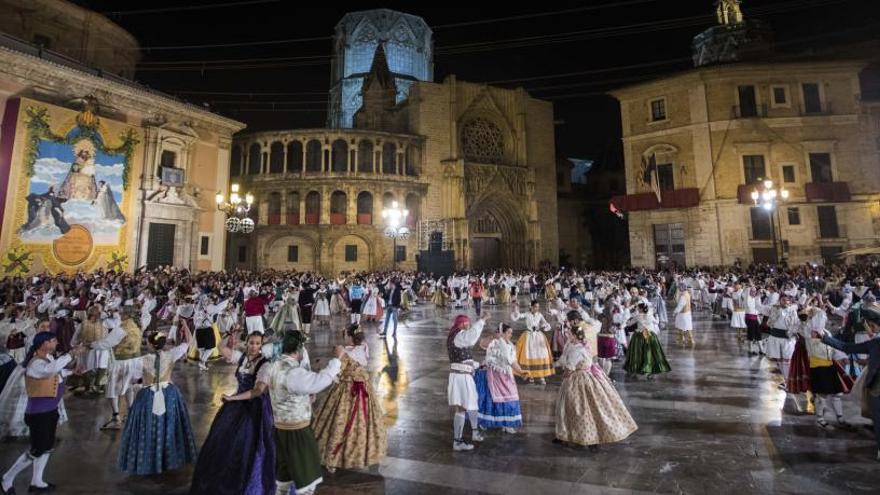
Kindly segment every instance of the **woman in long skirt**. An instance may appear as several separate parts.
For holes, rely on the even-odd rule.
[[[291,326],[298,330],[301,328],[301,324],[299,312],[298,299],[298,292],[294,289],[288,289],[282,297],[282,305],[271,321],[270,327],[274,333],[279,335],[283,333],[284,329]]]
[[[130,408],[123,432],[118,461],[119,468],[130,474],[143,475],[159,474],[165,471],[178,469],[196,460],[195,444],[186,404],[177,386],[170,382],[174,363],[184,357],[192,337],[184,327],[184,342],[165,352],[166,335],[160,332],[150,335],[149,342],[155,353],[141,357],[144,387],[138,393]]]
[[[522,427],[522,418],[519,397],[514,375],[522,372],[516,360],[516,348],[511,342],[513,331],[511,326],[503,323],[499,325],[496,337],[489,345],[486,351],[485,369],[476,370],[474,378],[479,398],[478,426],[484,429],[500,428],[506,433],[516,433],[516,428]]]
[[[637,328],[633,334],[628,348],[627,357],[624,368],[630,375],[639,374],[644,374],[650,379],[656,374],[669,372],[671,368],[656,334],[658,328],[656,316],[652,314],[646,303],[640,303],[638,307]]]
[[[321,286],[315,295],[315,307],[313,317],[319,325],[329,325],[330,309],[330,305],[328,299],[328,292],[325,286]]]
[[[529,313],[522,314],[518,312],[518,308],[514,305],[514,311],[511,315],[511,320],[526,319],[527,330],[521,334],[516,343],[517,361],[531,384],[537,378],[540,384],[546,384],[546,378],[553,375],[553,366],[552,351],[548,340],[543,331],[549,331],[551,327],[539,310],[539,302],[532,302]]]
[[[321,463],[333,473],[337,468],[352,469],[376,465],[385,457],[387,446],[386,433],[381,406],[371,382],[368,370],[368,348],[364,340],[364,335],[357,325],[352,324],[347,328],[345,352],[341,358],[342,366],[337,383],[332,386],[326,399],[313,418],[312,427],[321,457]]]
[[[592,364],[593,352],[586,342],[587,335],[584,323],[573,327],[573,338],[566,347],[558,364],[564,371],[563,380],[556,408],[555,442],[589,446],[595,450],[599,444],[618,442],[628,437],[638,428],[609,379],[598,365]]]
[[[367,297],[363,305],[362,311],[362,315],[365,321],[370,322],[374,322],[379,321],[382,317],[382,302],[380,297],[378,288],[371,283],[367,290]]]
[[[216,415],[207,438],[200,451],[193,476],[190,494],[221,495],[254,495],[273,494],[275,489],[273,423],[272,411],[269,397],[258,390],[250,400],[228,401],[230,395],[224,395],[224,403]],[[235,375],[238,383],[237,394],[254,389],[258,372],[267,361],[262,353],[264,338],[262,334],[254,333],[248,336],[246,353],[232,349],[234,337],[227,337],[221,346],[221,351],[228,362],[237,362]]]

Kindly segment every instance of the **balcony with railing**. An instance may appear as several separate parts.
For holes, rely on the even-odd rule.
[[[848,202],[852,199],[847,182],[810,182],[805,185],[805,190],[807,201],[814,202]]]
[[[660,209],[687,208],[697,206],[700,200],[698,188],[684,188],[680,189],[662,191],[661,196],[661,201],[658,202],[656,194],[652,192],[613,196],[611,202],[618,208],[623,211],[636,211]]]

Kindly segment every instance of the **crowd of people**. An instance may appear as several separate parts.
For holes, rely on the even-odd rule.
[[[769,358],[778,373],[780,389],[805,399],[803,413],[815,414],[818,428],[833,428],[826,417],[832,412],[838,427],[850,427],[842,411],[844,394],[858,396],[863,416],[880,422],[880,340],[873,338],[880,329],[880,267],[864,264],[847,267],[798,266],[788,267],[756,266],[654,271],[506,271],[439,276],[403,272],[347,273],[334,278],[310,273],[275,272],[192,272],[171,268],[141,269],[131,273],[98,272],[5,278],[0,284],[0,299],[5,303],[0,320],[0,436],[30,437],[30,446],[3,475],[0,494],[12,494],[17,474],[32,466],[29,492],[48,492],[56,487],[42,478],[54,445],[57,425],[67,422],[64,400],[106,399],[107,420],[101,428],[123,430],[116,466],[127,473],[149,476],[195,463],[190,493],[312,493],[326,472],[374,466],[384,458],[388,444],[380,398],[372,384],[365,330],[396,339],[399,323],[417,303],[455,314],[446,339],[449,360],[448,403],[453,408],[452,449],[469,452],[489,428],[515,435],[523,426],[517,379],[524,386],[548,386],[549,377],[560,375],[554,442],[593,449],[631,436],[638,428],[611,379],[614,362],[620,362],[629,380],[671,372],[660,337],[664,330],[674,331],[682,348],[696,347],[692,312],[703,311],[730,322],[745,354]],[[185,396],[173,383],[175,365],[186,358],[204,371],[219,360],[233,364],[238,389],[225,395],[204,443],[197,449]],[[337,332],[344,341],[322,369],[314,371],[306,346],[312,332]],[[490,322],[485,307],[501,308],[502,321]],[[880,431],[877,427],[878,457],[880,461]]]

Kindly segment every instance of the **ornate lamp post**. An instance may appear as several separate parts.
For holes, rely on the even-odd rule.
[[[778,206],[789,198],[789,191],[783,187],[774,187],[773,181],[769,179],[765,179],[760,185],[760,189],[756,188],[752,191],[751,196],[756,207],[759,205],[767,212],[770,222],[774,256],[774,264],[779,264],[779,256],[777,244],[776,223],[774,216],[774,212],[778,212]]]
[[[397,262],[396,255],[397,239],[406,240],[410,234],[410,229],[405,225],[406,219],[409,213],[407,209],[401,209],[397,201],[393,201],[390,207],[383,208],[382,212],[382,216],[386,224],[384,234],[393,240],[392,266],[395,271]]]
[[[251,209],[254,199],[253,194],[245,193],[244,201],[239,194],[239,184],[232,184],[228,202],[222,193],[218,192],[215,197],[218,210],[224,212],[228,217],[225,223],[226,229],[229,233],[234,233],[238,232],[246,234],[253,232],[254,228],[254,221],[247,217]]]

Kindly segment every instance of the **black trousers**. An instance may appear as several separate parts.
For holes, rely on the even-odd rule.
[[[54,447],[56,436],[56,431],[59,418],[59,414],[57,409],[43,413],[31,414],[25,414],[24,418],[25,424],[30,428],[30,455],[34,458],[39,457],[46,453],[51,451]]]
[[[474,297],[473,300],[476,313],[477,316],[481,316],[482,297]]]

